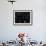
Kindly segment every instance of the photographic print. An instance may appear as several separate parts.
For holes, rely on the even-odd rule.
[[[32,10],[13,10],[13,24],[22,25],[32,25]]]

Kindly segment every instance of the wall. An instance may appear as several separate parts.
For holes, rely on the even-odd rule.
[[[25,32],[31,35],[30,37],[34,40],[40,41],[41,40],[45,41],[46,39],[46,0],[17,0],[16,3],[15,2],[13,6],[10,2],[9,2],[6,0],[0,0],[0,40],[6,40],[4,41],[8,40],[12,40],[10,39],[15,40],[15,38],[16,38],[18,33],[21,32]],[[24,9],[29,10],[27,9],[32,10],[33,10],[33,25],[31,26],[14,26],[13,23],[13,10],[26,10]]]

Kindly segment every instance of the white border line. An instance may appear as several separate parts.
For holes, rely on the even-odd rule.
[[[32,17],[33,15],[32,10],[13,10],[13,24],[16,25],[32,25]],[[15,23],[15,12],[30,12],[30,23]]]

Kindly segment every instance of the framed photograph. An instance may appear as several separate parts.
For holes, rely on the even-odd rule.
[[[33,15],[32,10],[13,10],[13,24],[16,25],[32,25],[32,20],[33,22],[32,18],[33,20]]]

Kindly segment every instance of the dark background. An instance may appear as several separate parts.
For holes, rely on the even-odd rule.
[[[30,12],[15,12],[15,23],[30,23]]]

